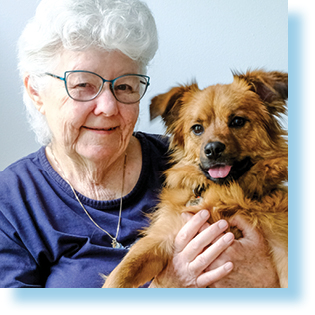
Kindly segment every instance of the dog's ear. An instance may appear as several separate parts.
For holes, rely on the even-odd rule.
[[[179,110],[183,103],[183,100],[185,93],[191,90],[199,90],[199,89],[196,83],[194,83],[188,86],[181,86],[175,87],[166,93],[158,95],[151,100],[150,111],[150,119],[152,120],[157,117],[161,116],[166,126],[170,127],[169,126],[178,119]]]
[[[239,79],[244,80],[250,85],[250,90],[258,94],[261,99],[268,107],[272,114],[283,113],[285,112],[285,101],[288,97],[288,73],[275,71],[268,72],[261,70],[256,70],[254,71],[249,71],[245,74],[233,73],[234,77]]]

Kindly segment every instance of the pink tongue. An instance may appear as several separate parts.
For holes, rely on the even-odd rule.
[[[232,167],[228,165],[224,165],[226,166],[220,166],[209,169],[209,175],[213,178],[223,178],[227,177]]]

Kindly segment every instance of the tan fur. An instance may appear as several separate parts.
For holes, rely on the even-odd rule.
[[[184,223],[180,215],[183,211],[197,212],[202,209],[207,209],[212,213],[209,220],[210,224],[222,218],[229,220],[237,214],[243,216],[265,236],[270,248],[270,254],[278,274],[281,287],[288,287],[288,193],[284,184],[287,180],[288,152],[287,143],[285,137],[286,133],[281,127],[276,117],[286,112],[286,101],[288,90],[288,77],[286,73],[258,70],[242,74],[234,74],[234,80],[231,84],[210,86],[201,91],[195,82],[189,86],[180,86],[154,98],[151,105],[151,118],[162,115],[171,139],[170,147],[174,164],[166,173],[166,182],[161,194],[158,208],[152,216],[152,224],[143,232],[144,237],[134,245],[124,259],[107,278],[104,287],[138,287],[151,280],[160,273],[172,257],[174,239]],[[208,142],[218,141],[225,144],[224,155],[239,161],[249,156],[253,166],[238,178],[223,184],[218,184],[207,178],[198,165],[206,159],[203,149]],[[201,187],[205,190],[202,194],[202,202],[194,206],[186,206],[188,201],[195,198],[193,191]],[[232,117],[246,117],[246,123],[239,128],[232,127],[231,122]],[[192,126],[198,123],[204,127],[203,133],[198,136],[192,132]],[[237,238],[242,237],[240,233],[231,227]]]

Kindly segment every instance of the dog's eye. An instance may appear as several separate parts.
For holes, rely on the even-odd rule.
[[[196,135],[198,136],[202,135],[204,131],[204,127],[202,125],[198,124],[194,125],[191,128],[192,132]]]
[[[231,121],[229,126],[232,127],[236,128],[243,127],[245,125],[246,121],[246,119],[241,117],[236,117]]]

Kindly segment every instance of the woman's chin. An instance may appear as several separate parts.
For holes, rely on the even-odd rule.
[[[85,146],[81,151],[79,147],[76,153],[80,155],[80,157],[89,162],[94,163],[104,163],[108,162],[118,155],[121,150],[121,148],[112,144],[107,146],[102,145],[102,146],[98,145],[90,146],[92,145],[86,146]]]

